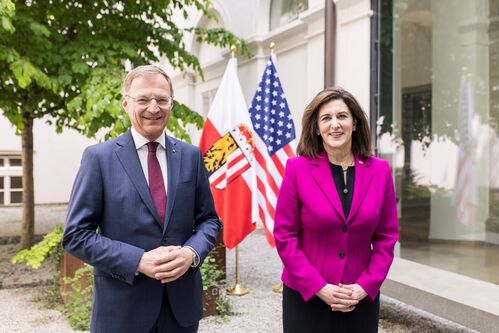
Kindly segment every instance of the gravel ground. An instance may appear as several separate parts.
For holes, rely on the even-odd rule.
[[[281,294],[276,293],[271,290],[280,280],[281,265],[275,249],[271,249],[266,242],[262,229],[257,229],[240,244],[239,253],[240,283],[250,289],[250,294],[242,296],[228,296],[233,304],[235,315],[227,317],[223,321],[218,317],[209,317],[201,320],[199,333],[208,333],[215,332],[220,333],[245,332],[282,332],[281,313]],[[235,250],[227,251],[227,280],[229,287],[235,283]]]
[[[50,264],[44,265],[38,269],[35,270],[24,264],[11,265],[11,258],[14,256],[18,249],[18,244],[8,244],[6,245],[1,245],[0,248],[1,253],[0,256],[0,287],[3,289],[10,289],[26,287],[32,287],[49,284],[55,274],[55,266]]]
[[[69,325],[63,314],[58,311],[40,307],[40,304],[36,301],[40,296],[40,288],[34,287],[29,288],[9,289],[0,290],[0,332],[11,333],[15,332],[30,333],[65,333],[82,332],[80,331],[74,331]]]

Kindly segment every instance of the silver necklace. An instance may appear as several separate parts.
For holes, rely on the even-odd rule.
[[[346,195],[347,195],[349,191],[347,187],[347,181],[345,175],[344,178],[344,183],[343,194]],[[348,168],[354,165],[354,161],[356,161],[353,159],[346,168],[343,168],[341,165],[344,175],[348,170]]]

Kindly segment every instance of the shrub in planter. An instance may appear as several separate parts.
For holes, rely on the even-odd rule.
[[[203,282],[203,304],[204,316],[217,315],[215,314],[226,315],[231,314],[231,305],[228,299],[225,295],[224,287],[225,283],[225,273],[217,266],[215,258],[210,255],[208,255],[205,259],[200,269]]]

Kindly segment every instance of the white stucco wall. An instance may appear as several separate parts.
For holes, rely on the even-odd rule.
[[[55,127],[48,125],[42,120],[35,120],[33,129],[34,137],[34,152],[33,156],[34,160],[34,174],[35,204],[59,203],[68,201],[73,181],[79,167],[81,156],[85,147],[98,141],[88,139],[73,130],[66,130],[60,135],[56,134]],[[15,130],[3,114],[0,114],[0,151],[10,151],[20,153],[22,148],[21,145],[21,138],[15,134]]]
[[[337,7],[336,58],[336,75],[335,79],[336,83],[352,93],[356,97],[366,113],[369,115],[370,97],[370,37],[370,19],[373,14],[369,0],[334,0]]]
[[[299,14],[297,19],[269,32],[270,0],[244,2],[244,9],[233,1],[225,0],[216,0],[213,6],[219,16],[218,24],[238,34],[249,41],[254,55],[250,59],[244,58],[239,58],[238,74],[245,99],[248,106],[252,99],[270,53],[269,46],[272,41],[276,44],[276,65],[281,81],[295,124],[298,137],[301,131],[301,119],[304,108],[317,92],[323,88],[324,76],[324,1],[310,1],[308,10]],[[226,66],[229,55],[229,49],[215,51],[214,47],[193,43],[191,48],[192,52],[198,55],[204,71],[204,82],[199,76],[194,75],[188,80],[179,73],[172,75],[177,98],[181,101],[202,114],[206,111],[203,105],[203,94],[217,89]],[[199,132],[194,131],[193,142],[197,143],[199,139]],[[204,24],[201,18],[198,23],[204,26],[212,27]],[[213,57],[219,51],[218,59]]]

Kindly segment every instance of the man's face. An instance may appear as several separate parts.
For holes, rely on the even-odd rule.
[[[159,74],[151,74],[153,75],[141,76],[134,79],[131,84],[129,90],[122,100],[122,104],[130,119],[134,129],[148,140],[153,141],[162,135],[169,119],[171,110],[173,103],[169,84],[165,77]]]

